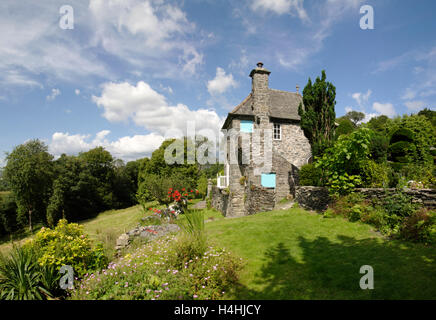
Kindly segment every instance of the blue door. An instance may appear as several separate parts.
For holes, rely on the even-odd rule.
[[[276,174],[274,173],[270,173],[266,174],[262,174],[261,177],[261,184],[263,187],[270,188],[275,188],[276,186]]]

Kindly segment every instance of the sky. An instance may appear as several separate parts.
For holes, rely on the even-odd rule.
[[[436,1],[430,0],[190,0],[180,1],[152,0],[1,0],[0,5],[0,131],[0,166],[4,165],[5,153],[12,151],[14,147],[31,139],[39,139],[45,142],[53,155],[74,154],[102,145],[117,158],[127,161],[148,156],[168,137],[183,134],[189,123],[194,123],[196,132],[218,131],[228,113],[251,92],[251,80],[248,75],[260,60],[270,72],[270,88],[295,92],[298,84],[301,92],[310,77],[313,81],[325,69],[328,80],[336,86],[336,113],[338,118],[351,110],[365,112],[367,120],[382,113],[390,117],[417,112],[425,107],[436,110]],[[361,19],[368,24],[368,11],[360,8],[370,5],[373,10],[373,28],[361,28]]]

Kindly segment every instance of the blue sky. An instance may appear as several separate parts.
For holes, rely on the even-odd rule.
[[[249,73],[259,60],[271,71],[270,88],[293,91],[298,83],[302,90],[310,76],[314,80],[325,68],[328,78],[337,88],[336,115],[341,116],[351,109],[365,112],[368,118],[381,114],[392,116],[415,112],[425,107],[436,109],[436,2],[431,0],[372,0],[253,0],[249,1],[211,0],[168,1],[164,0],[81,0],[68,2],[64,0],[25,1],[3,0],[0,4],[0,153],[0,166],[5,153],[29,139],[38,138],[46,142],[51,153],[57,156],[63,153],[74,154],[102,144],[116,157],[129,160],[149,155],[167,137],[185,129],[187,121],[195,121],[197,131],[209,129],[217,131],[228,112],[248,95],[251,89]],[[371,5],[374,10],[374,30],[362,30],[359,25],[362,5]],[[60,28],[60,7],[70,4],[74,15],[73,29]]]

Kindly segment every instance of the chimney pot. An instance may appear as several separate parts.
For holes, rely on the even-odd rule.
[[[299,93],[299,88],[300,88],[298,84],[296,86],[296,92]]]
[[[263,68],[263,63],[262,62],[258,62],[257,65],[259,68]]]

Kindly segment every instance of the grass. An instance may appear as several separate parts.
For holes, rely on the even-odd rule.
[[[315,213],[308,212],[299,208],[291,209],[268,212],[239,218],[226,219],[216,210],[203,209],[206,222],[205,226],[209,240],[215,245],[223,247],[245,260],[245,266],[241,274],[241,285],[226,293],[228,299],[436,299],[436,247],[385,239],[370,226],[359,222],[351,223],[340,217],[327,219]],[[92,239],[103,242],[107,250],[112,250],[119,235],[135,227],[144,214],[140,205],[125,209],[103,212],[95,218],[81,222]],[[362,265],[371,265],[374,270],[374,290],[360,290],[359,281],[362,276],[359,272]],[[0,252],[11,244],[0,244]],[[183,215],[178,219],[184,219]]]
[[[299,209],[288,210],[268,212],[240,218],[219,220],[206,224],[209,239],[216,244],[224,247],[246,260],[246,265],[241,275],[241,285],[229,294],[228,299],[436,299],[436,248],[417,244],[386,240],[374,231],[371,226],[360,223],[352,223],[340,218],[326,219],[319,215]],[[362,276],[359,272],[362,265],[371,265],[374,270],[374,290],[360,290],[359,281]]]

